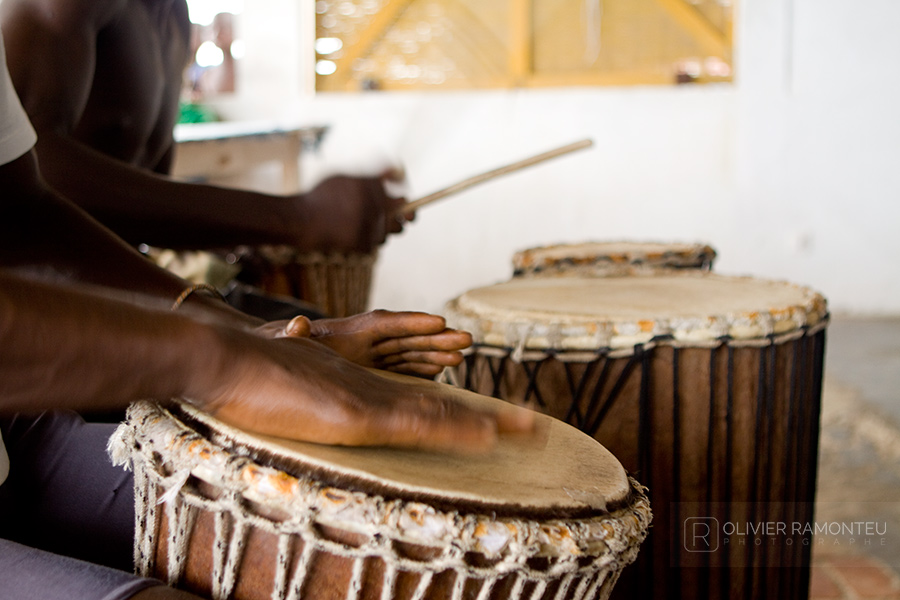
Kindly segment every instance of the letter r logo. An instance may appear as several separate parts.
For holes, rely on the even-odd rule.
[[[687,517],[684,522],[683,541],[686,552],[713,552],[717,550],[719,545],[719,531],[717,519],[710,517]]]

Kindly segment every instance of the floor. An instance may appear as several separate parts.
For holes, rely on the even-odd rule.
[[[865,600],[900,599],[900,318],[856,318],[835,316],[828,328],[816,514],[816,523],[832,528],[829,534],[817,536],[814,541],[810,600]]]

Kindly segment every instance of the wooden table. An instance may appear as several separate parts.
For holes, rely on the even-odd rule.
[[[281,182],[274,191],[284,193],[297,192],[300,187],[300,159],[303,152],[315,151],[328,128],[323,126],[299,127],[286,127],[264,122],[215,122],[177,125],[174,132],[177,146],[172,173],[175,178],[238,187],[253,187],[253,184],[242,185],[242,180],[263,165],[270,163],[281,164]]]

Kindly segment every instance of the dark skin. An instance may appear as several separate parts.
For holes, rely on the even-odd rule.
[[[152,264],[118,237],[46,185],[40,175],[34,153],[28,154],[0,168],[0,187],[5,191],[0,204],[0,267],[33,278],[55,281],[73,281],[99,287],[123,300],[151,308],[168,310],[177,296],[189,283]],[[458,364],[461,358],[460,350],[472,343],[469,334],[446,328],[444,318],[423,313],[376,311],[339,319],[322,319],[299,327],[300,321],[267,323],[239,312],[219,301],[200,294],[193,294],[178,311],[196,318],[223,323],[268,337],[305,337],[313,339],[361,365],[416,375],[434,376],[444,367]]]
[[[189,60],[190,31],[185,0],[4,0],[0,6],[0,20],[6,44],[9,70],[24,107],[38,133],[37,149],[43,173],[51,184],[130,243],[142,243],[171,248],[223,248],[246,244],[288,244],[303,250],[371,252],[391,234],[401,231],[404,220],[393,217],[405,200],[386,195],[383,182],[393,176],[363,178],[337,176],[326,180],[308,193],[283,197],[176,181],[168,177],[174,150],[173,128],[176,120],[183,71]]]
[[[467,334],[444,329],[442,318],[418,313],[375,312],[346,319],[316,321],[295,319],[287,323],[262,324],[203,296],[194,296],[175,312],[171,310],[172,300],[186,283],[150,263],[43,183],[33,152],[0,167],[0,315],[0,414],[60,408],[91,411],[121,409],[135,399],[184,397],[226,422],[261,433],[316,442],[350,445],[377,445],[472,452],[490,448],[502,431],[531,431],[532,414],[510,406],[508,412],[488,413],[469,410],[448,397],[381,377],[363,366],[376,366],[414,373],[425,367],[458,363],[458,349],[471,342]],[[189,600],[196,597],[161,585],[135,594],[135,600]]]
[[[532,415],[509,407],[509,412],[485,413],[467,409],[444,395],[382,378],[364,366],[416,374],[431,374],[462,359],[458,351],[472,343],[468,334],[446,329],[443,319],[434,315],[377,311],[344,319],[263,323],[235,311],[216,300],[195,293],[175,312],[170,307],[188,283],[146,261],[132,247],[44,182],[34,151],[0,167],[0,388],[0,413],[66,408],[91,412],[126,407],[133,399],[184,397],[226,422],[261,433],[325,443],[476,451],[490,448],[501,431],[530,431]],[[387,217],[392,200],[356,193],[380,182],[339,178],[325,183],[311,194],[285,199],[175,183],[155,173],[168,169],[172,148],[170,109],[175,98],[164,77],[177,62],[184,3],[167,0],[6,0],[0,5],[7,48],[19,55],[17,78],[42,140],[37,147],[55,180],[93,212],[128,234],[131,241],[195,247],[198,239],[211,246],[282,241],[304,247],[363,250],[383,241],[387,220],[361,218],[359,227],[331,229],[323,222],[330,190],[350,189],[338,203],[348,215]],[[117,98],[143,107],[131,116],[103,103],[104,87],[134,74],[146,87]],[[135,594],[134,600],[191,600],[197,597],[161,585]],[[132,32],[131,46],[101,66],[98,51]],[[145,63],[130,54],[142,45],[148,50],[170,49]],[[88,147],[99,139],[111,141],[100,150],[118,153],[116,159]]]

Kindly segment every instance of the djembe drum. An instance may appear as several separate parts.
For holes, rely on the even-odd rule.
[[[711,271],[716,255],[715,249],[706,244],[619,241],[621,242],[590,242],[533,247],[515,253],[513,257],[513,277],[574,275],[579,276],[616,276],[652,274],[667,270],[694,269]]]
[[[472,332],[476,344],[455,374],[458,383],[468,389],[532,407],[573,424],[603,443],[648,489],[656,523],[636,564],[625,571],[613,597],[653,598],[805,598],[809,584],[810,531],[803,526],[811,521],[815,487],[824,336],[827,319],[825,299],[814,291],[786,283],[689,271],[641,277],[598,277],[521,278],[468,292],[447,304],[448,324]],[[788,527],[765,538],[748,533],[747,523],[757,535],[768,522]]]
[[[439,600],[522,598],[553,600],[607,598],[623,567],[634,560],[651,520],[646,496],[613,456],[594,439],[561,422],[542,416],[547,433],[539,445],[516,436],[502,437],[495,451],[482,457],[376,448],[349,448],[300,443],[241,432],[182,402],[165,409],[154,403],[134,404],[110,445],[114,459],[134,465],[136,495],[136,563],[138,572],[217,600],[322,599]],[[447,386],[461,401],[486,405],[500,401]],[[442,385],[414,379],[415,385]]]
[[[313,304],[330,317],[342,317],[365,312],[368,306],[377,254],[354,254],[303,252],[289,246],[262,246],[258,247],[242,247],[231,253],[242,268],[238,279],[272,294],[290,296]]]

